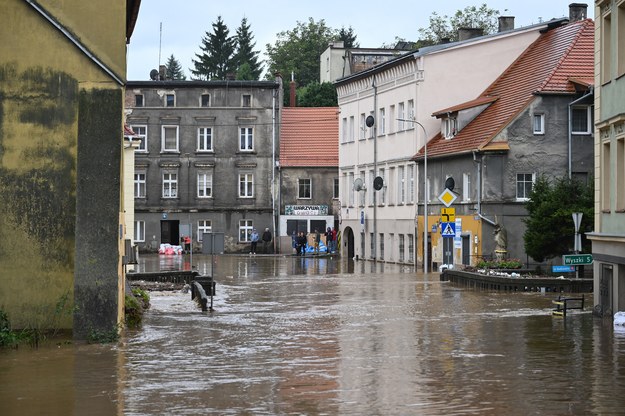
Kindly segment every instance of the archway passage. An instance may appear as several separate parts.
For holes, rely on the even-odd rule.
[[[354,240],[354,235],[353,231],[351,227],[347,227],[344,229],[343,236],[343,246],[347,255],[347,258],[350,259],[354,258],[355,253]]]

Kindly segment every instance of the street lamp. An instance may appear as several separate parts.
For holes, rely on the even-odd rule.
[[[425,127],[419,122],[415,120],[409,119],[396,119],[404,122],[410,122],[419,126],[420,126],[423,131],[424,135],[424,228],[423,232],[424,250],[424,256],[423,260],[424,266],[424,273],[428,273],[428,247],[427,243],[428,229],[428,217],[427,212],[428,208],[427,199],[427,133]]]

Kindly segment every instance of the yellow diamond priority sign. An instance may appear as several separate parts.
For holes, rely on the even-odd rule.
[[[446,207],[450,207],[451,204],[456,200],[457,196],[453,192],[446,188],[445,189],[438,197],[438,198]]]

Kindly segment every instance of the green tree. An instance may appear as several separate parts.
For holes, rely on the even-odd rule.
[[[241,25],[237,28],[235,37],[236,43],[236,52],[234,57],[237,67],[237,73],[236,78],[240,80],[257,80],[260,78],[262,71],[262,66],[258,60],[259,52],[254,50],[255,45],[254,38],[246,18],[244,17],[241,22]]]
[[[320,62],[321,53],[327,48],[330,41],[336,38],[336,31],[327,26],[323,19],[316,22],[310,17],[307,23],[298,21],[294,29],[278,33],[275,45],[266,44],[268,74],[266,78],[271,79],[277,72],[281,73],[285,80],[289,79],[292,71],[295,75],[296,82],[301,86],[305,86],[313,82],[319,82]],[[289,96],[288,91],[284,94],[286,102]],[[288,82],[285,82],[285,88],[288,88]]]
[[[579,181],[562,178],[556,179],[553,184],[543,175],[535,181],[526,206],[528,217],[524,219],[527,228],[523,237],[526,253],[536,261],[540,262],[572,252],[574,244],[574,226],[572,216],[573,211],[583,213],[582,223],[580,227],[580,234],[592,229],[594,217],[594,189],[591,181],[588,186]],[[583,238],[584,251],[590,250],[590,242]]]
[[[173,54],[168,58],[166,64],[166,68],[165,73],[166,79],[173,80],[186,80],[186,77],[182,69],[180,64]]]
[[[301,107],[333,107],[338,106],[338,99],[336,89],[332,83],[326,82],[320,84],[315,81],[304,87],[298,89],[296,94],[297,98],[297,105]]]
[[[356,40],[357,35],[354,32],[351,26],[347,29],[343,27],[338,31],[337,35],[339,40],[344,42],[344,48],[358,48],[359,44]]]
[[[206,32],[206,35],[202,38],[201,53],[196,54],[197,60],[193,60],[194,68],[190,70],[195,79],[204,80],[225,80],[228,74],[235,73],[237,66],[234,57],[235,45],[236,41],[233,37],[229,36],[229,30],[219,15],[217,21],[212,24],[213,32],[211,33]]]
[[[441,43],[445,39],[452,41],[458,41],[458,29],[463,28],[482,28],[485,34],[495,33],[498,28],[498,21],[499,11],[494,9],[489,8],[486,4],[482,4],[480,7],[470,6],[462,10],[457,10],[453,16],[441,16],[434,11],[429,18],[430,25],[426,28],[422,28],[418,30],[420,37],[420,45],[423,46]]]

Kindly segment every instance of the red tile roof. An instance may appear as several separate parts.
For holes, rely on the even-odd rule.
[[[439,133],[430,140],[427,146],[428,158],[432,157],[456,154],[491,148],[489,144],[534,98],[534,93],[575,93],[575,82],[592,80],[594,72],[594,22],[588,19],[556,28],[544,33],[519,56],[474,102],[491,97],[498,98],[466,126],[453,139],[446,139]],[[424,149],[422,147],[414,158],[422,158]]]
[[[279,159],[281,167],[338,167],[339,130],[338,115],[339,111],[338,107],[284,107],[282,111],[282,118],[280,136],[280,154]]]

